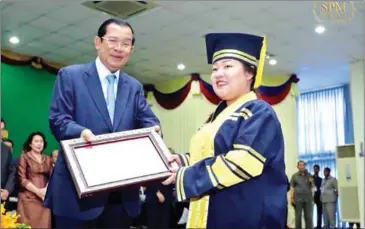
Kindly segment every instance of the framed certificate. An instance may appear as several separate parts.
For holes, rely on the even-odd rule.
[[[80,138],[61,141],[61,145],[64,151],[66,161],[74,182],[79,198],[89,194],[114,190],[125,186],[136,185],[140,185],[158,180],[162,180],[168,177],[173,166],[177,166],[176,164],[172,165],[168,162],[168,157],[170,153],[159,134],[152,128],[144,128],[135,130],[99,135],[91,142],[87,142]]]

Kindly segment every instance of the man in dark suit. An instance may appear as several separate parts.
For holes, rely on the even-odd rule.
[[[13,192],[15,184],[16,174],[16,169],[14,165],[12,163],[12,158],[11,149],[3,143],[1,139],[0,138],[1,150],[1,202],[8,200],[9,195]]]
[[[320,196],[321,196],[321,189],[322,179],[319,175],[320,169],[319,165],[315,164],[313,167],[314,174],[313,176],[315,188],[314,197],[314,202],[316,206],[317,214],[317,224],[316,228],[322,228],[322,204]]]
[[[90,142],[95,135],[103,134],[148,127],[155,127],[155,131],[159,131],[159,121],[150,108],[144,96],[143,86],[135,79],[121,70],[127,62],[134,48],[135,39],[133,29],[127,22],[117,19],[109,19],[102,24],[94,41],[98,56],[95,61],[81,65],[73,65],[60,69],[56,79],[50,106],[49,119],[51,131],[58,141],[80,137]],[[85,228],[89,227],[120,228],[129,228],[132,218],[139,214],[140,208],[138,187],[127,188],[109,193],[103,193],[82,198],[78,197],[61,148],[49,183],[44,205],[52,210],[56,218],[56,228]]]

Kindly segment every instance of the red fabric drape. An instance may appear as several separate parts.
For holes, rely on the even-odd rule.
[[[160,92],[152,85],[144,85],[145,97],[149,91],[152,91],[157,102],[164,108],[169,110],[174,109],[181,105],[184,101],[190,92],[191,86],[192,81],[198,81],[201,92],[208,101],[214,104],[218,104],[221,100],[215,93],[212,86],[208,83],[203,80],[198,73],[192,73],[191,78],[182,88],[174,92],[170,93],[164,93]],[[292,74],[288,81],[281,85],[272,87],[268,86],[261,86],[256,90],[256,94],[261,98],[267,102],[272,105],[278,104],[284,100],[290,91],[291,83],[297,83],[299,80],[295,74]],[[58,74],[59,68],[53,66],[45,61],[40,57],[36,56],[21,60],[13,59],[3,54],[1,56],[1,61],[10,65],[30,65],[37,69],[41,69],[46,70],[54,74]]]
[[[181,105],[185,100],[189,93],[191,88],[191,84],[191,80],[180,89],[179,90],[172,93],[162,93],[160,92],[152,85],[145,86],[144,91],[145,89],[145,96],[147,96],[148,91],[152,91],[155,98],[158,104],[165,109],[170,110],[174,109]]]
[[[26,60],[18,60],[12,59],[2,54],[1,57],[1,62],[3,62],[10,65],[15,65],[22,66],[29,65],[35,68],[36,69],[42,69],[47,71],[53,74],[57,74],[59,70],[59,68],[54,67],[49,64],[46,62],[40,57],[35,56],[30,58]]]
[[[222,100],[214,93],[213,89],[208,88],[207,86],[203,80],[200,80],[199,83],[201,92],[205,97],[207,100],[214,104],[220,104],[218,103]]]
[[[145,85],[145,92],[152,91],[158,104],[164,108],[169,110],[174,109],[183,103],[190,91],[192,81],[198,81],[199,83],[201,93],[202,93],[207,100],[214,104],[218,104],[221,100],[215,93],[212,86],[208,83],[203,80],[198,73],[192,73],[191,78],[185,86],[175,92],[171,93],[162,93],[157,91],[153,85]],[[297,83],[299,80],[295,74],[292,74],[290,78],[286,82],[281,85],[277,86],[263,86],[259,87],[256,91],[257,96],[272,105],[278,104],[284,100],[290,91],[292,83]]]

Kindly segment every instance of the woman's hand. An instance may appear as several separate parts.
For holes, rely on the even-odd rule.
[[[180,158],[179,155],[175,154],[171,155],[170,155],[168,159],[169,163],[171,164],[175,163],[179,166],[177,167],[182,167],[182,163]]]
[[[47,189],[47,187],[39,189],[38,189],[36,193],[36,195],[44,201]]]
[[[176,178],[176,171],[177,171],[176,169],[172,169],[171,172],[171,173],[170,177],[166,179],[166,180],[161,183],[164,185],[166,185],[175,184]]]
[[[173,166],[171,170],[171,176],[161,183],[164,185],[166,185],[175,184],[176,178],[176,173],[178,168],[182,167],[182,164],[179,156],[175,154],[174,155],[170,155],[168,159],[169,163]],[[177,164],[177,168],[176,166]]]

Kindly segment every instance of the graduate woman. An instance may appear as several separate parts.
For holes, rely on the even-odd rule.
[[[181,167],[166,180],[164,184],[175,183],[178,201],[190,200],[190,210],[187,224],[187,228],[285,228],[287,200],[287,180],[285,172],[284,153],[284,141],[280,123],[272,107],[267,103],[257,97],[254,91],[261,84],[266,48],[266,42],[264,37],[246,34],[230,33],[215,33],[206,35],[206,45],[209,64],[212,64],[211,82],[215,92],[222,100],[209,121],[191,139],[189,155],[172,156],[171,161],[176,161]]]

